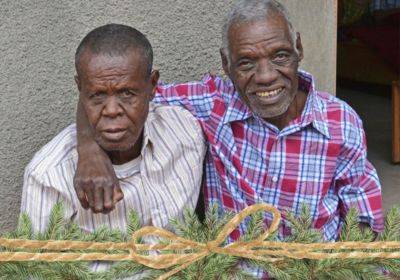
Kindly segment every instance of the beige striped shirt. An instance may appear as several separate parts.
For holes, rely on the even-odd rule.
[[[135,209],[139,215],[142,226],[149,225],[170,229],[169,220],[174,217],[182,218],[182,210],[186,207],[194,208],[197,202],[201,183],[204,156],[206,148],[202,130],[197,122],[189,112],[181,108],[173,106],[164,106],[151,104],[149,114],[144,127],[144,138],[140,157],[125,164],[114,167],[117,176],[125,198],[117,204],[115,210],[108,214],[96,214],[81,207],[73,186],[73,178],[76,168],[78,156],[76,148],[77,142],[75,125],[70,125],[60,133],[40,150],[35,155],[25,170],[21,210],[29,215],[35,232],[44,231],[49,221],[49,216],[53,205],[59,201],[63,202],[65,210],[65,220],[74,222],[83,230],[90,232],[104,225],[110,228],[126,231],[127,227],[127,214],[129,209]]]

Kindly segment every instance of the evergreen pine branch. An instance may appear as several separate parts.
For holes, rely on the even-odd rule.
[[[283,279],[287,279],[285,277],[289,276],[289,279],[296,280],[314,280],[311,276],[312,273],[307,261],[309,260],[288,260],[286,264],[286,266],[284,266],[284,272],[286,273],[279,275],[273,275],[273,276],[280,280],[281,280],[282,279],[277,277],[275,276],[282,276],[285,278],[281,278]],[[270,272],[274,272],[273,270]]]
[[[185,208],[183,214],[183,222],[176,218],[170,220],[171,225],[174,227],[176,234],[184,238],[200,242],[204,242],[205,239],[207,239],[204,231],[204,227],[197,216],[193,210]]]
[[[53,207],[50,215],[49,222],[49,223],[45,232],[44,235],[40,235],[41,239],[48,240],[54,240],[61,239],[59,238],[63,235],[64,227],[64,208],[62,203],[58,201]]]
[[[83,241],[102,242],[123,242],[124,240],[124,236],[122,232],[116,229],[109,229],[109,228],[105,226],[100,226],[102,227],[97,228],[94,232],[85,234],[83,237]]]
[[[232,211],[226,212],[223,213],[223,215],[219,215],[218,206],[217,204],[211,204],[208,208],[205,215],[205,221],[204,221],[207,234],[206,235],[203,241],[204,242],[214,240],[216,239],[218,235],[226,224],[233,218],[234,214]]]
[[[48,266],[48,263],[41,263],[44,267],[43,270],[48,272],[52,277],[48,279],[57,279],[64,280],[62,279],[75,280],[93,280],[98,278],[94,273],[89,271],[88,267],[87,262],[73,262],[75,263],[67,262],[56,262],[51,264],[51,266]]]
[[[400,229],[400,211],[399,206],[395,206],[390,209],[385,218],[385,225],[384,230],[379,236],[379,240],[384,241],[399,241]],[[392,275],[396,277],[400,277],[400,259],[377,259],[377,264]],[[389,250],[384,250],[387,251]]]
[[[104,278],[107,279],[114,279],[116,275],[120,278],[124,277],[128,277],[134,275],[138,273],[148,272],[149,273],[152,271],[158,271],[153,269],[152,269],[140,264],[132,262],[133,261],[120,261],[122,262],[117,262],[112,266],[110,270],[104,273]]]
[[[66,227],[64,234],[63,239],[68,240],[78,240],[82,239],[81,234],[82,236],[82,232],[81,230],[77,224],[71,224],[67,226]]]
[[[21,263],[4,263],[0,264],[0,279],[3,280],[13,279],[20,280],[18,279],[24,280],[29,279],[30,276],[34,276],[35,278],[39,278],[37,274],[31,271],[27,271],[26,267]]]
[[[291,242],[306,243],[310,243],[323,242],[321,234],[318,230],[312,228],[312,219],[308,205],[304,203],[301,205],[301,209],[300,213],[297,217],[291,211],[286,211],[286,219],[288,224],[291,229],[291,235],[283,240],[283,242]]]
[[[132,209],[131,208],[128,212],[128,219],[127,236],[130,237],[131,237],[133,233],[139,229],[140,229],[140,220],[138,215],[136,211]]]
[[[399,240],[400,232],[400,210],[398,206],[395,206],[390,209],[385,218],[385,221],[384,230],[380,235],[380,240],[385,241],[397,241]]]
[[[17,227],[15,231],[11,233],[4,234],[4,238],[15,239],[32,239],[33,235],[32,226],[31,220],[27,214],[21,214],[20,218],[19,216]]]
[[[382,260],[381,263],[381,267],[385,270],[391,273],[393,276],[400,277],[400,260],[398,259],[391,259],[387,260]]]
[[[247,263],[254,267],[256,267],[262,270],[263,271],[268,272],[268,275],[278,280],[292,280],[291,275],[284,270],[280,268],[280,266],[275,264],[271,262],[262,261],[254,260],[248,260]],[[286,261],[285,266],[286,268],[287,263]]]
[[[359,279],[366,280],[387,280],[392,279],[387,276],[383,275],[381,272],[369,271],[366,273],[365,273],[357,275],[359,278]]]
[[[350,208],[348,212],[345,221],[344,225],[340,234],[339,239],[340,242],[353,241],[362,241],[363,239],[362,232],[359,226],[358,217],[358,213],[357,209],[353,208]]]
[[[15,232],[15,237],[21,239],[31,239],[33,235],[32,224],[32,223],[28,215],[26,214],[22,214],[19,219],[18,222],[17,228]]]
[[[253,240],[257,238],[263,233],[264,229],[264,220],[263,211],[259,210],[261,211],[257,211],[251,215],[249,223],[247,225],[246,229],[246,233],[240,237],[240,241],[249,241]]]
[[[269,273],[271,277],[280,280],[353,279],[358,280],[380,280],[388,278],[377,271],[378,265],[396,276],[400,277],[400,259],[370,259],[330,259],[326,260],[294,259],[289,259],[276,263],[247,260],[247,262]],[[131,262],[116,262],[109,271],[101,273],[90,272],[87,262],[57,263],[35,262],[0,263],[0,280],[6,279],[64,280],[108,280],[131,276],[136,273],[144,271],[149,273],[144,279],[154,279],[171,269],[156,270]],[[64,213],[61,205],[56,205],[52,212],[49,225],[44,234],[35,236],[32,232],[32,226],[29,219],[26,215],[21,217],[15,232],[7,235],[14,238],[35,239],[46,239],[78,240],[98,242],[122,242],[130,239],[132,233],[140,227],[139,218],[133,210],[128,213],[128,230],[126,234],[119,231],[101,227],[91,234],[87,234],[81,231],[77,225],[66,225],[63,219]],[[195,263],[168,279],[173,280],[195,280],[256,279],[243,271],[239,265],[244,259],[241,258],[213,253]],[[203,225],[192,211],[185,209],[183,221],[175,220],[174,225],[179,236],[204,243],[215,239],[225,225],[232,217],[232,212],[219,216],[217,205],[208,207]],[[291,213],[286,213],[288,223],[292,231],[292,235],[283,241],[287,242],[301,242],[305,243],[322,242],[322,238],[318,230],[312,229],[312,219],[308,207],[302,204],[300,214],[296,217]],[[339,241],[370,241],[372,237],[372,231],[361,231],[359,227],[357,211],[350,208]],[[394,208],[387,214],[385,222],[385,230],[379,238],[384,241],[398,240],[400,229],[400,208]],[[253,240],[263,232],[264,220],[262,212],[255,212],[246,222],[247,232],[241,237],[241,241]]]

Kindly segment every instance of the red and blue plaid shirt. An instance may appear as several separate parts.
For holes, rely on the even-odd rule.
[[[302,114],[281,130],[257,116],[243,103],[231,82],[212,75],[205,76],[202,81],[183,84],[159,85],[156,101],[184,107],[192,113],[200,123],[209,143],[206,159],[204,195],[206,204],[215,203],[219,204],[222,210],[233,210],[237,212],[254,203],[263,202],[271,204],[279,209],[283,215],[277,238],[281,239],[291,233],[284,216],[286,209],[298,215],[303,202],[309,206],[313,220],[313,227],[320,230],[324,239],[330,241],[336,240],[347,211],[352,207],[358,207],[360,222],[368,223],[375,232],[383,231],[383,217],[381,205],[381,188],[376,171],[367,159],[366,140],[361,120],[351,107],[344,102],[327,93],[315,91],[312,75],[299,70],[299,89],[309,94]],[[245,231],[246,224],[244,223],[230,237],[236,239],[240,233]],[[271,217],[266,213],[267,224]]]

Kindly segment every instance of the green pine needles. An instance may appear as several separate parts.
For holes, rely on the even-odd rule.
[[[381,272],[385,271],[396,277],[400,277],[400,259],[323,259],[319,260],[301,259],[285,259],[277,263],[249,260],[238,257],[213,253],[168,278],[172,280],[205,280],[256,279],[241,269],[239,263],[245,262],[268,272],[269,276],[279,280],[295,280],[352,279],[369,280],[392,279]],[[120,279],[139,273],[143,273],[142,279],[155,279],[169,270],[155,270],[133,262],[126,261],[114,263],[108,271],[100,273],[95,273],[90,270],[88,262],[29,262],[0,262],[0,279],[27,280],[27,279],[42,280],[95,280]],[[128,215],[129,223],[128,232],[124,233],[103,227],[92,233],[85,233],[80,230],[77,225],[66,225],[63,221],[64,210],[62,204],[58,202],[53,209],[48,227],[44,233],[33,234],[31,222],[27,215],[21,215],[16,231],[2,237],[6,238],[38,240],[72,240],[102,242],[125,242],[130,239],[132,233],[140,228],[138,216],[134,211],[130,211]],[[214,240],[225,225],[233,217],[233,213],[227,213],[222,216],[218,215],[218,209],[216,205],[212,205],[206,212],[206,217],[203,224],[191,210],[185,210],[183,221],[175,219],[171,221],[176,234],[184,238],[204,243]],[[286,213],[286,218],[292,230],[292,235],[286,238],[283,242],[309,243],[324,242],[319,232],[311,228],[312,220],[307,206],[303,205],[299,216],[295,217],[292,213]],[[339,241],[351,241],[372,242],[375,237],[370,229],[361,230],[357,220],[357,213],[356,209],[351,209],[348,213]],[[377,241],[400,241],[400,207],[393,207],[385,217],[385,231],[379,235]],[[261,235],[263,231],[263,212],[256,212],[246,220],[247,233],[240,238],[241,241],[250,241]],[[11,251],[12,249],[0,248],[0,251]],[[270,236],[268,240],[273,240],[275,236]],[[333,253],[341,250],[332,250]]]

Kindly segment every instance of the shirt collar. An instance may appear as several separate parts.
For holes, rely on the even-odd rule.
[[[307,93],[308,95],[304,109],[299,122],[300,127],[304,127],[311,124],[315,129],[328,138],[330,138],[330,134],[327,122],[326,113],[326,108],[319,101],[317,97],[318,93],[315,89],[313,76],[309,73],[303,70],[299,69],[298,74],[299,81],[298,85],[298,89]],[[224,124],[236,121],[242,121],[252,117],[258,119],[241,99],[238,93],[234,88],[232,81],[228,80],[227,83],[228,88],[232,90],[231,94],[232,96],[223,120]]]
[[[318,91],[315,90],[314,80],[311,74],[303,70],[298,70],[299,84],[299,90],[306,92],[308,96],[307,97],[306,103],[300,118],[298,125],[302,128],[310,125],[319,132],[329,139],[331,138],[331,136],[328,125],[328,121],[326,113],[326,103],[321,102],[320,98],[318,98]]]
[[[239,93],[236,91],[234,86],[231,80],[227,80],[226,83],[227,87],[225,88],[228,88],[230,92],[226,93],[231,95],[232,97],[229,102],[227,109],[224,116],[223,123],[226,124],[232,122],[244,120],[254,116],[253,113],[248,107],[241,99]]]
[[[153,143],[154,135],[155,131],[153,130],[157,129],[154,127],[155,121],[155,116],[154,112],[156,105],[151,102],[150,103],[149,107],[149,111],[144,127],[143,138],[143,142],[141,152],[142,156],[146,148],[153,146]]]

